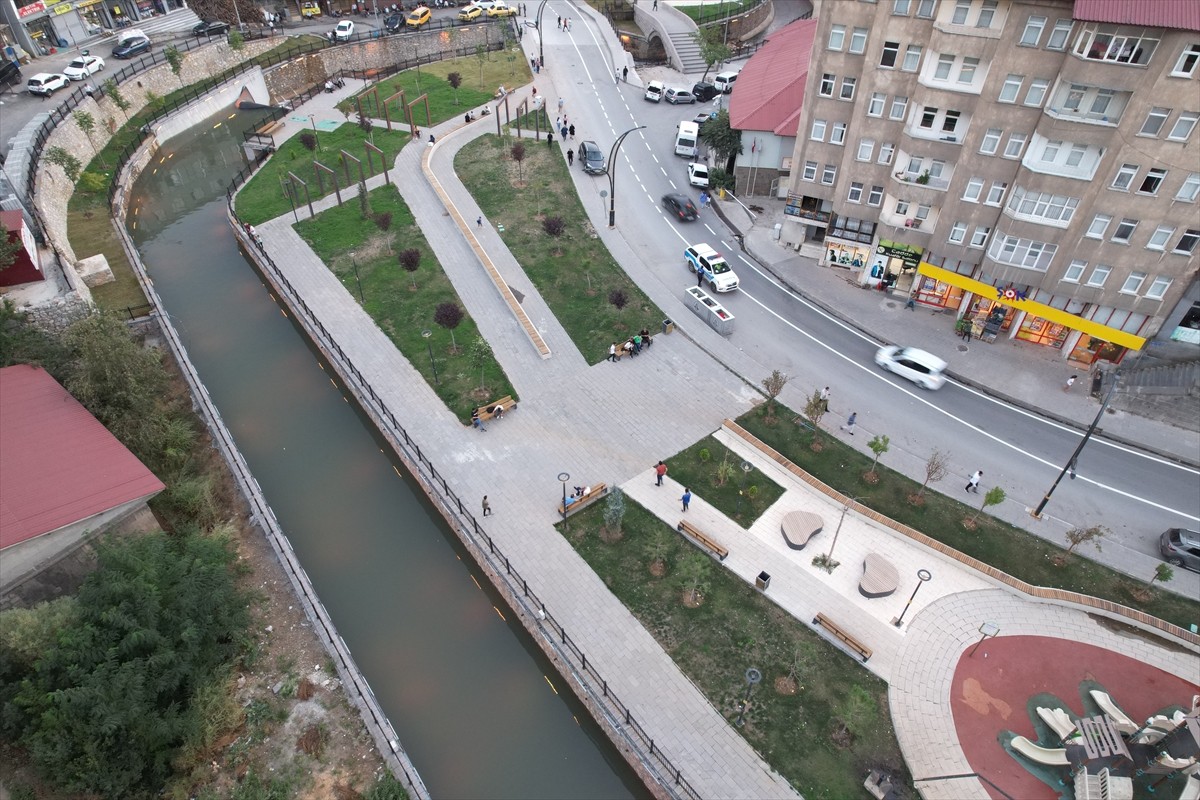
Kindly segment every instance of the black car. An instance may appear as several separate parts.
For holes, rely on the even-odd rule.
[[[713,84],[706,82],[696,82],[692,88],[692,93],[698,102],[706,102],[717,96],[720,92]]]
[[[226,22],[212,20],[214,21],[202,21],[192,28],[194,36],[212,36],[225,34],[229,31],[230,27]]]
[[[0,85],[16,86],[21,82],[22,78],[19,62],[4,60],[0,62]]]
[[[662,204],[673,216],[682,221],[691,221],[697,219],[698,215],[698,210],[689,198],[681,194],[672,193],[662,196]]]
[[[395,33],[401,30],[404,26],[404,19],[403,15],[396,14],[388,16],[384,20],[384,28],[387,33]]]
[[[589,174],[604,174],[606,170],[605,159],[604,155],[596,143],[592,141],[582,141],[578,148],[578,159],[585,172]]]
[[[123,41],[114,48],[112,52],[112,56],[119,59],[129,59],[141,54],[148,53],[151,49],[151,43],[149,39],[144,37],[131,37]]]

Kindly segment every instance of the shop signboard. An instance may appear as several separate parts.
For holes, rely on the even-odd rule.
[[[61,15],[72,10],[73,6],[71,2],[58,2],[53,8],[55,15]]]
[[[923,248],[913,246],[887,240],[881,240],[876,250],[877,254],[889,258],[896,258],[902,260],[904,271],[916,270],[920,260],[920,256],[923,252]]]
[[[45,11],[45,4],[39,0],[40,1],[18,8],[18,16],[21,18],[25,18],[41,12]]]

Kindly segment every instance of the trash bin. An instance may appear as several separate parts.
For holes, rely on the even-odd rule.
[[[662,333],[667,334],[672,333],[675,327],[673,322],[669,319],[664,319],[662,323]]]
[[[764,571],[760,571],[756,578],[755,583],[757,588],[764,591],[768,589],[772,577]]]

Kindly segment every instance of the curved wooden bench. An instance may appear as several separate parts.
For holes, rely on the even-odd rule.
[[[870,553],[865,557],[863,565],[863,575],[859,585],[859,590],[862,595],[868,598],[876,598],[888,596],[896,591],[899,580],[898,573],[894,565],[884,557],[876,553]]]
[[[823,530],[823,521],[821,517],[813,513],[802,511],[792,511],[785,515],[781,522],[781,529],[783,537],[789,548],[799,550],[803,549],[811,539]]]
[[[1051,749],[1045,748],[1029,740],[1023,736],[1017,736],[1011,741],[1011,745],[1014,750],[1024,756],[1040,764],[1055,766],[1070,766],[1065,749]]]

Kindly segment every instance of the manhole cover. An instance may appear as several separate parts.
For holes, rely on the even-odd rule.
[[[883,306],[887,309],[894,309],[900,306],[896,301],[884,301]]]
[[[969,351],[969,347],[964,344],[961,344],[957,346],[957,350],[964,353]]]

